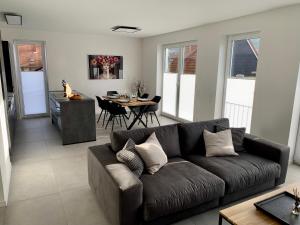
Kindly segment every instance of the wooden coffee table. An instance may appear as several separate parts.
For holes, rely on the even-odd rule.
[[[281,225],[275,219],[256,209],[254,203],[264,200],[270,197],[285,191],[292,193],[293,188],[297,188],[300,189],[300,183],[294,183],[296,184],[286,185],[280,188],[270,192],[238,204],[224,209],[219,211],[219,225],[223,225],[222,224],[223,219],[233,225]]]

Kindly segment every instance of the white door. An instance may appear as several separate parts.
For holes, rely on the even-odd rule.
[[[228,43],[228,52],[226,70],[224,99],[223,110],[223,117],[228,118],[231,127],[246,127],[246,130],[249,134],[251,126],[252,110],[254,96],[256,77],[257,64],[258,60],[260,44],[260,38],[255,35],[240,35],[230,37]]]
[[[183,43],[178,45],[166,46],[164,50],[164,60],[163,83],[163,87],[162,110],[163,115],[180,120],[189,121],[193,121],[194,111],[195,84],[196,78],[197,45],[193,43]]]
[[[15,44],[15,50],[17,62],[18,77],[18,87],[20,99],[22,104],[21,107],[21,111],[22,117],[30,117],[48,115],[48,89],[46,73],[45,48],[44,42],[30,41],[31,42],[25,41],[26,42],[18,41]]]

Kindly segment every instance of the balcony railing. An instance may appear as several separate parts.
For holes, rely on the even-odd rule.
[[[252,113],[252,106],[243,105],[225,101],[225,108],[224,117],[229,119],[231,128],[232,127],[246,127],[246,132],[250,132],[251,121]]]

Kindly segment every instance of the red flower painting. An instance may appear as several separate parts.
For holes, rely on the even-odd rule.
[[[92,79],[99,79],[103,80],[112,79],[122,79],[123,77],[123,58],[122,56],[118,56],[98,55],[90,55],[88,56],[89,66],[89,78]]]

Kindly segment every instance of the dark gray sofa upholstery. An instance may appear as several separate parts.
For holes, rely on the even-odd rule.
[[[130,225],[145,224],[150,225],[169,224],[184,218],[265,190],[273,188],[277,185],[284,183],[288,165],[289,147],[250,135],[246,135],[244,142],[245,151],[234,157],[205,157],[205,146],[202,133],[205,128],[214,132],[217,125],[229,127],[228,118],[208,121],[164,126],[160,127],[127,131],[116,131],[111,134],[111,144],[90,147],[88,153],[88,163],[89,183],[111,225]],[[124,146],[128,138],[132,138],[137,144],[144,142],[154,130],[168,157],[168,163],[156,173],[152,175],[145,173],[138,179],[127,167],[116,160],[115,153]]]
[[[128,130],[130,131],[124,130],[120,131],[111,133],[111,141],[113,150],[116,152],[123,148],[123,147],[129,138],[133,139],[134,140],[136,144],[140,144],[146,141],[147,138],[154,132],[155,132],[158,140],[169,158],[174,157],[181,156],[178,129],[176,124],[174,125],[170,125],[158,127],[144,129]]]
[[[192,163],[180,158],[173,158],[160,170],[154,176],[146,173],[141,176],[141,180],[144,188],[143,211],[145,221],[148,221],[186,209],[188,209],[207,202],[218,199],[224,195],[225,187],[224,181],[218,177]]]
[[[242,191],[246,188],[259,185],[269,181],[274,183],[277,178],[279,178],[281,169],[279,164],[271,161],[245,152],[241,152],[238,157],[206,157],[198,155],[191,155],[186,158],[197,165],[198,165],[216,175],[224,181],[226,185],[226,189],[225,194],[228,194],[236,192]]]

